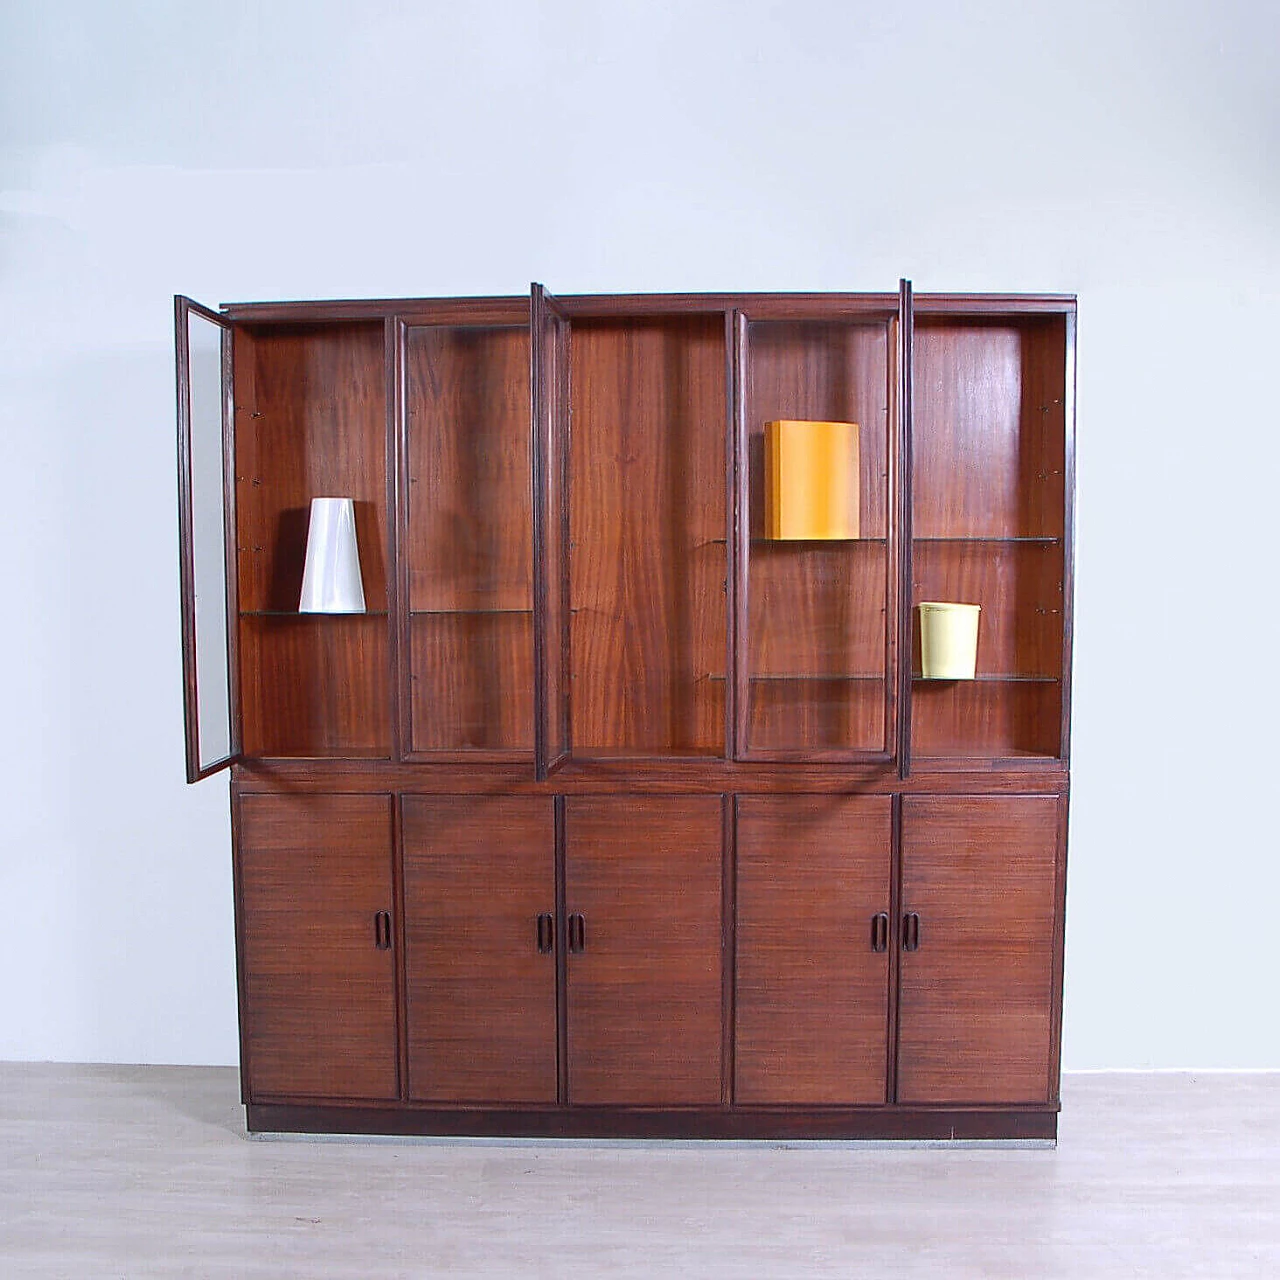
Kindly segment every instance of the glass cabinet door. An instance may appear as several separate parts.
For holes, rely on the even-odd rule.
[[[739,603],[737,756],[741,759],[888,761],[896,748],[898,608],[896,476],[900,419],[897,375],[899,322],[896,310],[886,304],[875,309],[808,318],[738,317],[739,453],[746,480],[739,498]]]
[[[231,764],[240,757],[234,629],[228,623],[235,615],[235,577],[228,551],[234,522],[231,426],[231,326],[224,318],[180,295],[175,300],[182,632],[187,780],[192,783]]]

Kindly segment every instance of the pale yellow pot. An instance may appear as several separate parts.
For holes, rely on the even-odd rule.
[[[921,602],[918,606],[920,617],[922,676],[927,679],[954,680],[972,680],[975,675],[980,605],[944,602]]]

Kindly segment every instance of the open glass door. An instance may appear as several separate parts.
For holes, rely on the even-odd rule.
[[[192,783],[234,763],[240,756],[235,636],[235,575],[232,554],[234,527],[234,490],[231,386],[232,355],[230,322],[184,296],[175,296],[182,639],[187,780]]]
[[[567,316],[540,284],[531,285],[530,337],[533,452],[532,456],[534,543],[533,548],[534,596],[535,738],[535,769],[538,780],[545,779],[569,758],[568,581],[566,488],[568,395]]]

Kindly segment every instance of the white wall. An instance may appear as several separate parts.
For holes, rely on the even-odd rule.
[[[178,645],[170,294],[182,290],[204,300],[522,292],[533,277],[558,290],[881,290],[907,274],[921,290],[1063,290],[1080,294],[1078,624],[1065,1065],[1280,1065],[1280,1022],[1271,1016],[1278,841],[1267,801],[1278,704],[1259,649],[1274,639],[1277,284],[1277,8],[1260,4],[838,2],[402,3],[7,0],[0,12],[0,404],[5,474],[0,511],[0,662],[6,674],[0,754],[0,1058],[231,1063],[236,1051],[226,780],[184,786]]]

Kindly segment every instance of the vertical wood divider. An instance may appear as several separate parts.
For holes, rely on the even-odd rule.
[[[730,566],[734,584],[732,596],[733,666],[729,673],[734,685],[733,759],[746,759],[749,748],[748,732],[750,705],[749,662],[749,568],[750,546],[749,451],[747,414],[748,342],[748,319],[742,310],[732,312],[734,377],[731,410],[734,432],[732,454],[732,552]]]
[[[408,1048],[408,983],[406,941],[406,902],[404,880],[403,837],[403,793],[394,793],[388,797],[392,807],[392,847],[390,851],[392,860],[394,925],[393,932],[397,1050],[397,1073],[399,1098],[408,1101],[410,1088]]]
[[[1060,738],[1059,753],[1064,763],[1069,763],[1070,755],[1072,659],[1074,619],[1075,501],[1076,480],[1075,467],[1076,329],[1076,314],[1073,309],[1064,319],[1066,359],[1063,402],[1064,428],[1064,526],[1062,531],[1063,595],[1063,635]]]
[[[892,1104],[897,1102],[898,1049],[900,1014],[900,988],[903,846],[903,794],[897,791],[892,798],[891,819],[889,933],[887,1021],[886,1103]]]
[[[252,1101],[249,1088],[251,1076],[250,1047],[247,1024],[249,1020],[243,1015],[247,1008],[246,963],[242,941],[244,922],[242,848],[239,793],[234,781],[234,769],[230,796],[232,855],[234,939],[238,1009],[239,1077],[241,1102],[246,1104]]]
[[[912,285],[903,278],[900,282],[898,324],[899,350],[898,360],[899,408],[897,429],[900,458],[900,471],[895,496],[898,518],[899,574],[897,681],[898,685],[898,726],[897,749],[899,778],[906,779],[911,773],[911,751],[913,547],[912,502],[913,365],[914,321]]]
[[[568,1043],[567,887],[566,882],[566,803],[563,794],[553,797],[554,830],[555,904],[556,1016],[557,1020],[557,1101],[560,1106],[569,1105]]]
[[[1050,1053],[1046,1100],[1053,1103],[1060,1102],[1061,1037],[1065,950],[1066,867],[1069,817],[1069,785],[1058,797],[1058,825],[1055,867],[1053,959],[1052,971]]]
[[[399,554],[411,545],[408,533],[409,469],[407,407],[407,325],[400,317],[388,317],[385,323],[387,378],[387,477],[389,554],[396,571],[388,578],[391,648],[392,703],[391,728],[393,758],[401,761],[412,748],[410,573],[407,554]]]
[[[722,1106],[732,1107],[734,1099],[735,1045],[736,904],[736,874],[737,796],[725,794],[722,798],[722,953]]]
[[[724,569],[725,577],[724,606],[726,611],[725,698],[724,713],[725,759],[735,759],[737,752],[737,620],[735,603],[737,596],[737,520],[738,504],[737,471],[738,466],[736,396],[738,375],[736,353],[735,313],[731,309],[724,312],[725,326],[726,410],[726,533]]]

